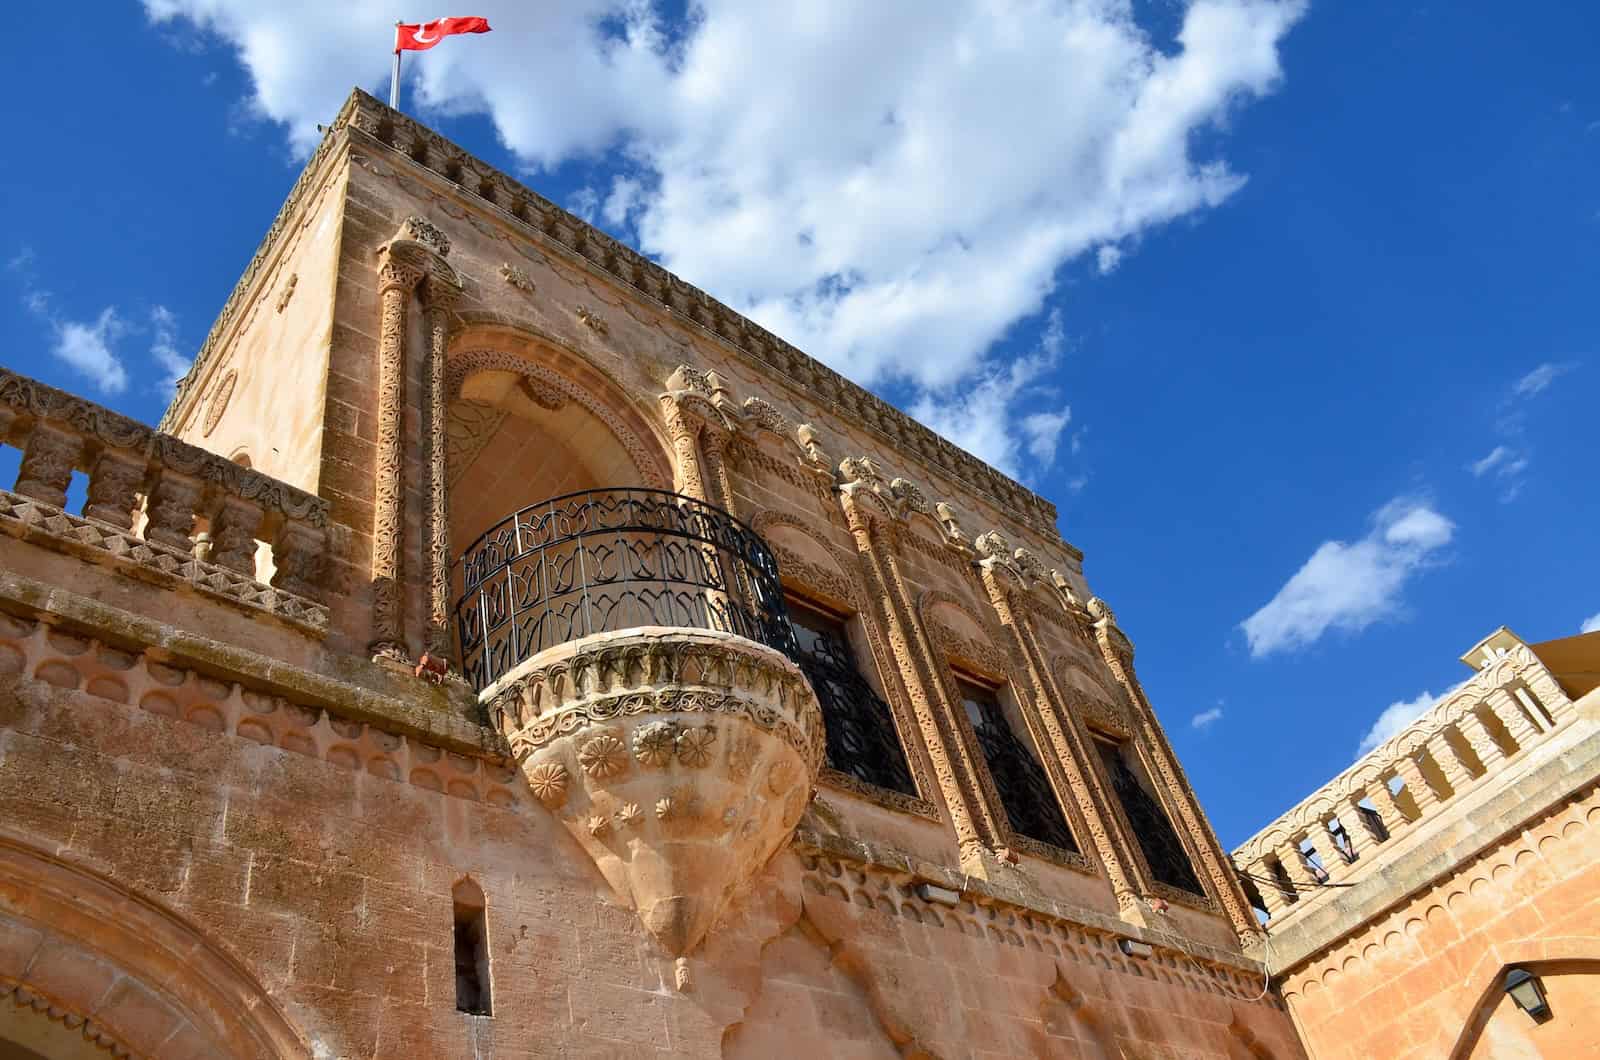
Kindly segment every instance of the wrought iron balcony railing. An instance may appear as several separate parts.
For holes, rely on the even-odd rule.
[[[728,513],[704,502],[653,488],[613,488],[568,494],[521,509],[477,538],[455,566],[462,592],[454,613],[464,675],[480,692],[527,658],[555,645],[604,632],[646,626],[712,629],[736,634],[794,656],[796,650],[774,557],[759,536]]]

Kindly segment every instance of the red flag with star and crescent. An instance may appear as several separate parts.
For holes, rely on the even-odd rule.
[[[470,33],[486,33],[491,29],[486,18],[478,17],[447,17],[421,24],[396,24],[396,52],[404,50],[427,50],[435,46],[445,36]]]

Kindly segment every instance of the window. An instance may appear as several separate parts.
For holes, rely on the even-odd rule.
[[[1012,829],[1020,835],[1074,852],[1078,849],[1054,791],[1033,749],[1013,731],[994,690],[959,676],[957,680],[965,711],[972,725]]]
[[[1192,894],[1203,895],[1204,891],[1197,878],[1185,847],[1159,802],[1147,789],[1128,761],[1128,750],[1121,744],[1097,738],[1095,742],[1111,784],[1153,877],[1159,882]]]
[[[912,796],[918,795],[889,707],[857,670],[843,619],[799,600],[788,598],[790,616],[798,647],[797,661],[818,696],[824,718],[827,764],[833,769],[867,783]]]
[[[485,904],[481,889],[469,879],[463,879],[453,889],[454,911],[454,947],[457,1011],[486,1016],[491,1014],[491,1004]]]

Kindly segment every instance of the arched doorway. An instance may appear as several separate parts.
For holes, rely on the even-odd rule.
[[[1600,957],[1553,957],[1548,959],[1517,962],[1500,967],[1484,989],[1452,1054],[1452,1060],[1562,1060],[1569,1057],[1600,1055]],[[1537,976],[1549,1004],[1550,1018],[1539,1023],[1520,1009],[1504,990],[1504,978],[1512,967],[1521,968]],[[1588,952],[1600,952],[1595,939],[1580,940]]]
[[[306,1058],[311,1053],[278,1004],[245,965],[172,911],[90,870],[53,857],[14,837],[0,833],[0,1055],[51,1060],[100,1060],[114,1055]]]

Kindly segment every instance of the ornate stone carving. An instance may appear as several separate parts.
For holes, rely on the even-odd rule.
[[[422,244],[441,257],[448,257],[451,247],[449,239],[436,225],[421,217],[413,215],[406,218],[402,225],[402,237]]]
[[[670,955],[680,958],[698,945],[733,897],[788,839],[808,801],[822,760],[821,710],[799,669],[776,652],[736,636],[700,630],[659,631],[629,630],[565,644],[536,655],[484,693],[535,793],[561,820],[624,902],[636,909],[646,927]],[[557,777],[570,777],[571,788],[560,787]],[[750,756],[740,767],[735,755]]]
[[[226,497],[213,521],[212,528],[213,549],[210,561],[243,574],[254,576],[257,545],[255,536],[261,525],[264,513],[258,504],[241,498]]]
[[[510,263],[503,263],[499,268],[499,273],[503,280],[511,286],[527,294],[533,294],[536,289],[535,283],[521,267]]]
[[[72,474],[81,456],[83,445],[81,437],[77,433],[59,428],[48,423],[36,423],[26,442],[15,488],[18,493],[57,507],[65,507],[66,493]]]
[[[219,383],[208,401],[202,427],[203,435],[209,437],[218,424],[226,409],[237,381],[237,371],[229,370]]]
[[[275,305],[275,312],[281,314],[290,302],[298,281],[298,274],[291,273],[281,290]]]
[[[147,506],[148,522],[145,533],[147,539],[181,550],[187,550],[191,547],[195,516],[201,495],[201,483],[186,475],[167,469],[162,472]]]
[[[97,459],[91,472],[84,515],[112,525],[121,530],[130,530],[133,522],[133,510],[137,502],[136,494],[143,484],[147,463],[143,455],[115,449],[104,449]]]
[[[581,322],[598,335],[605,336],[609,334],[609,327],[604,318],[584,305],[576,306],[575,312]]]

